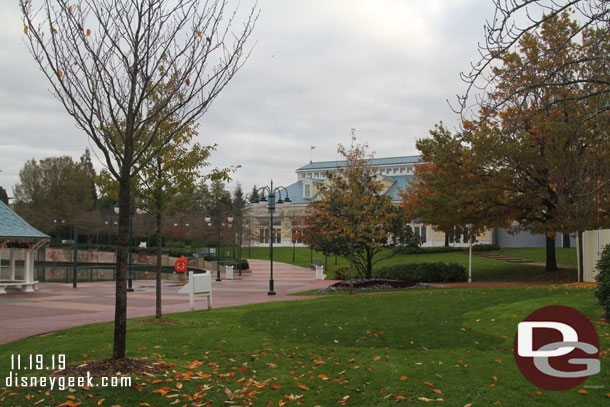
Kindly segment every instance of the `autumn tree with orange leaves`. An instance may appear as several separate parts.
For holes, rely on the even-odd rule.
[[[458,136],[451,133],[441,123],[430,132],[431,138],[418,140],[417,147],[421,153],[422,163],[415,166],[415,176],[406,189],[401,192],[402,206],[408,220],[429,224],[436,230],[449,234],[454,233],[464,234],[475,239],[478,234],[491,227],[505,226],[510,223],[510,214],[497,205],[502,195],[495,189],[490,188],[489,180],[482,177],[474,170],[477,163],[468,146],[461,142]]]
[[[405,205],[424,220],[444,228],[479,220],[488,227],[518,221],[518,228],[547,235],[547,253],[546,270],[557,270],[554,236],[557,232],[582,234],[583,230],[599,227],[604,223],[608,204],[604,193],[610,185],[609,139],[607,130],[610,119],[607,111],[599,108],[609,103],[610,99],[601,89],[596,97],[592,87],[600,85],[580,80],[591,70],[599,69],[592,45],[600,44],[599,37],[608,33],[582,27],[567,14],[555,14],[545,19],[535,31],[522,33],[512,49],[506,49],[493,58],[499,63],[491,68],[493,85],[488,88],[487,103],[481,105],[477,119],[464,122],[464,130],[454,136],[440,126],[432,132],[432,138],[417,142],[424,160],[431,164],[419,168],[412,190],[405,192]],[[582,280],[582,266],[578,278]]]
[[[366,157],[367,144],[356,144],[356,138],[352,130],[352,142],[349,148],[339,145],[338,152],[346,159],[346,165],[335,172],[328,174],[328,183],[321,188],[320,199],[310,204],[304,226],[309,230],[311,240],[318,248],[331,247],[331,252],[348,256],[350,260],[350,291],[351,293],[355,267],[362,277],[371,278],[375,255],[387,245],[391,226],[390,217],[394,214],[391,199],[382,192],[382,185],[377,181],[376,168],[369,166],[368,161],[373,157]]]

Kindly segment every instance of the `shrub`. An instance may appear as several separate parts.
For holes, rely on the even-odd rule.
[[[397,253],[404,254],[418,254],[441,253],[460,251],[468,249],[463,247],[443,246],[436,246],[434,247],[397,247],[393,250]]]
[[[477,244],[473,245],[473,251],[480,252],[491,251],[495,251],[500,250],[500,246],[499,246],[495,244]]]
[[[249,268],[249,264],[247,260],[245,259],[241,259],[240,264],[240,270],[248,270]]]
[[[349,279],[349,275],[350,269],[349,265],[345,265],[341,266],[336,266],[331,269],[330,269],[334,274],[334,279],[339,280],[347,280]],[[355,279],[362,278],[362,276],[354,265],[353,270],[353,278]]]
[[[606,319],[610,320],[610,245],[606,245],[603,249],[600,259],[597,263],[598,274],[596,275],[597,287],[595,293],[596,296],[605,313]]]
[[[427,282],[458,282],[467,281],[467,272],[464,266],[454,263],[449,264],[438,262],[436,263],[415,263],[394,265],[378,268],[373,271],[373,277],[378,278],[402,281]]]

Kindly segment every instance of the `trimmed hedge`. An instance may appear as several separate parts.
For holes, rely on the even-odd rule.
[[[465,251],[470,250],[468,246],[461,247],[449,246],[435,246],[433,247],[398,247],[393,250],[397,253],[404,254],[422,254],[445,253],[450,252]],[[500,246],[493,244],[473,244],[473,251],[477,252],[496,251],[501,249]]]
[[[464,247],[442,246],[435,246],[433,247],[398,247],[393,250],[397,253],[404,254],[419,254],[442,253],[461,251],[463,251],[466,249]]]
[[[603,249],[600,259],[597,263],[597,267],[598,273],[595,278],[597,282],[597,287],[595,293],[599,303],[604,310],[606,319],[610,320],[610,245],[606,245]]]
[[[473,251],[478,252],[493,251],[497,251],[501,249],[499,245],[493,244],[476,244],[474,245],[473,246]]]
[[[435,263],[414,263],[394,265],[378,268],[373,270],[373,277],[377,278],[402,281],[425,282],[462,282],[467,281],[467,272],[465,267],[459,264],[453,263],[449,264],[439,262]]]

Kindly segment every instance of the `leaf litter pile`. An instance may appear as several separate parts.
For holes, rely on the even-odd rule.
[[[63,370],[54,371],[53,374],[57,376],[87,376],[87,373],[94,377],[107,377],[125,375],[141,375],[157,373],[161,371],[160,365],[147,360],[133,359],[127,358],[123,359],[119,359],[105,358],[107,359],[95,360],[77,365],[72,365]]]

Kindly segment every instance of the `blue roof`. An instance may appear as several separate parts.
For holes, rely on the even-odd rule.
[[[415,164],[421,162],[421,158],[418,154],[414,156],[388,157],[384,158],[375,158],[367,161],[367,164],[371,166],[393,165],[408,164]],[[297,171],[315,169],[340,168],[345,167],[346,163],[345,159],[340,161],[330,161],[312,162],[296,170]]]
[[[383,178],[394,182],[393,184],[386,193],[393,201],[398,201],[402,199],[400,196],[401,191],[408,187],[408,183],[413,179],[413,175],[403,175],[401,176],[387,176]],[[318,199],[318,193],[311,199],[303,199],[303,182],[300,180],[286,187],[289,196],[293,204],[307,204]],[[317,180],[310,180],[310,181],[323,184],[325,181]]]
[[[13,239],[44,239],[49,238],[49,236],[37,230],[30,225],[5,204],[0,200],[0,239],[12,238]]]
[[[303,188],[302,181],[297,181],[296,183],[292,184],[287,187],[288,195],[291,200],[293,204],[307,204],[314,200],[315,200],[315,196],[314,199],[303,199]]]

